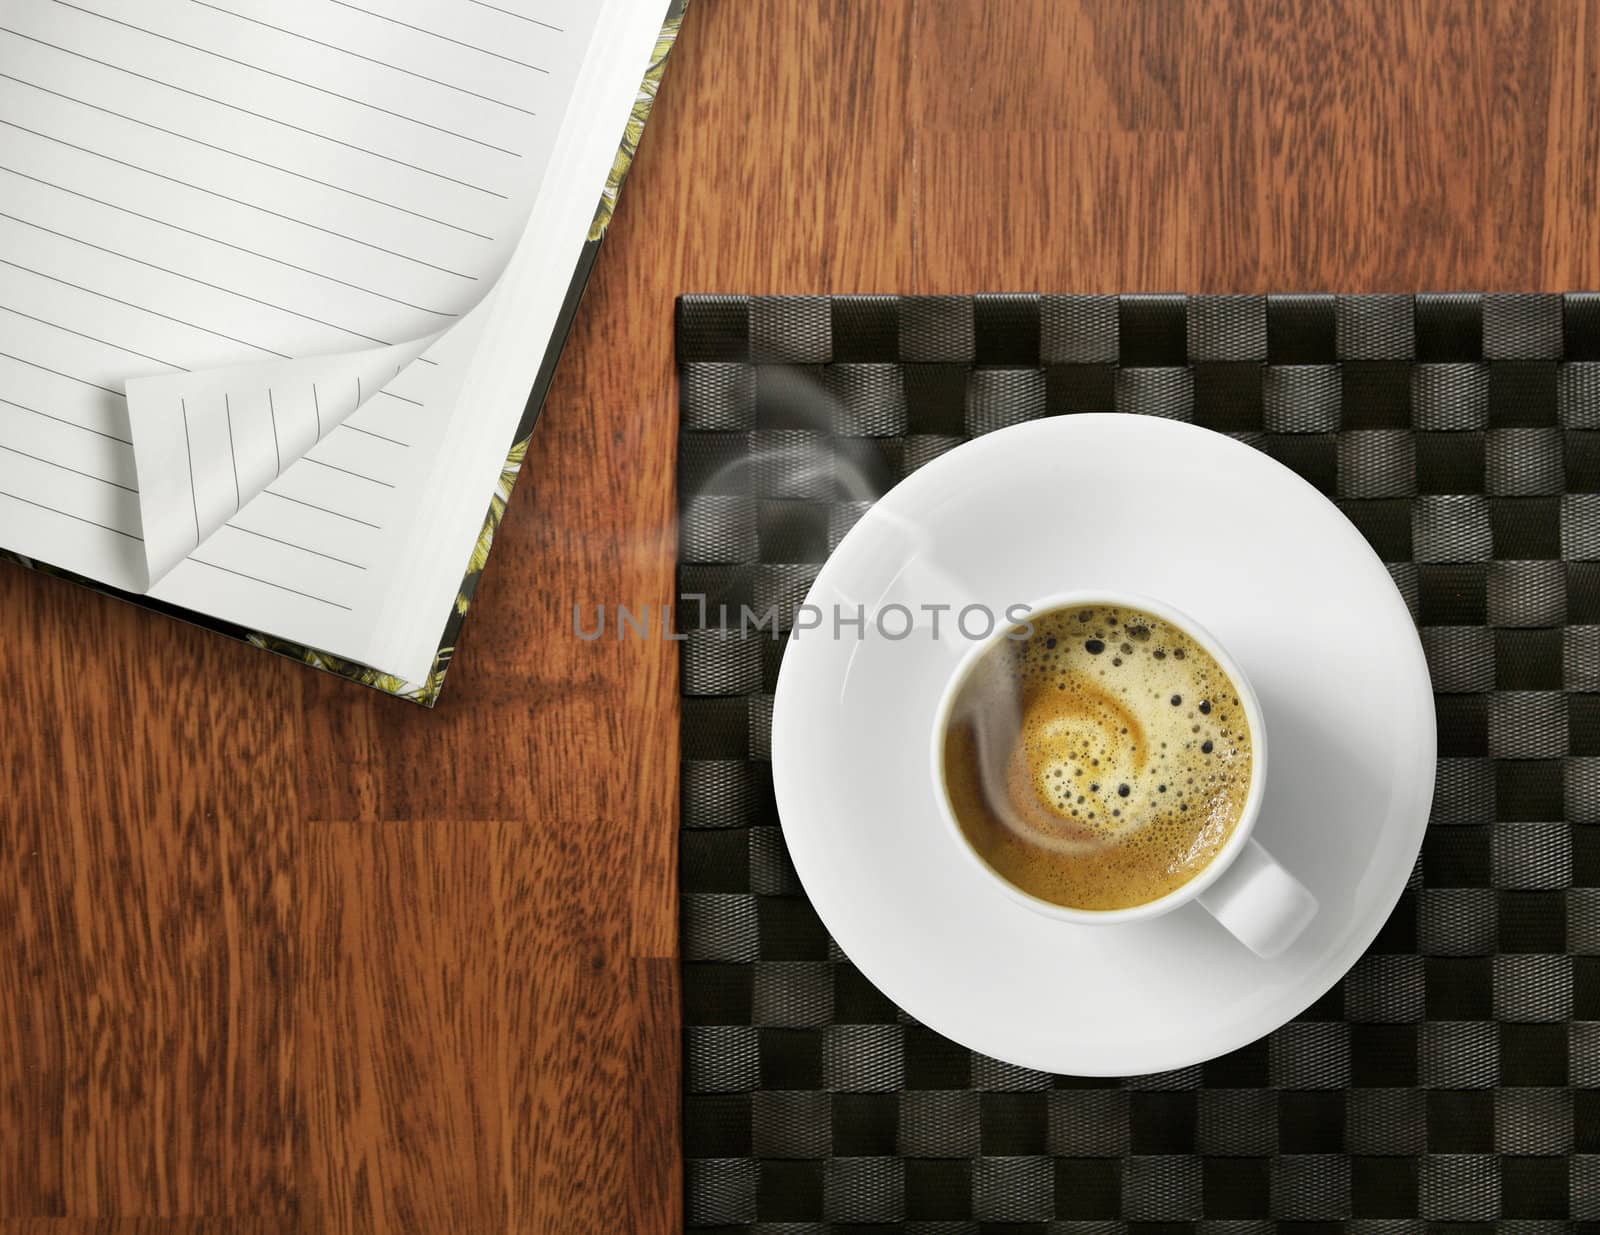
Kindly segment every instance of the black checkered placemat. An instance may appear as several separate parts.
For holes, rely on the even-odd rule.
[[[1356,296],[687,297],[679,305],[682,690],[681,858],[687,1223],[691,1228],[793,1235],[900,1230],[942,1234],[1263,1231],[1271,1221],[1361,1232],[1600,1231],[1600,294]],[[719,634],[721,607],[790,613],[843,533],[888,486],[966,438],[1033,417],[1108,410],[1176,417],[1231,434],[1279,459],[1335,499],[1388,565],[1420,626],[1438,697],[1440,762],[1434,814],[1413,881],[1376,943],[1342,983],[1291,1024],[1224,1058],[1176,1072],[1106,1081],[1043,1075],[973,1054],[912,1021],[867,983],[827,935],[800,888],[781,841],[767,759],[772,696],[783,643],[762,632]]]

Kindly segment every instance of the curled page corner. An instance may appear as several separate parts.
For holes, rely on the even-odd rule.
[[[139,492],[148,591],[270,485],[364,407],[375,431],[381,432],[384,407],[415,403],[403,393],[405,375],[439,336],[435,334],[411,342],[328,356],[230,366],[128,380],[125,387]]]

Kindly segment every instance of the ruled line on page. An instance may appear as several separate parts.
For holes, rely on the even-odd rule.
[[[327,0],[327,2],[451,44],[543,74],[548,75],[548,69],[511,57],[393,17],[352,3],[348,0]]]
[[[225,240],[171,222],[52,182],[0,163],[0,170],[40,185],[131,216],[306,274],[409,308],[440,317],[457,318],[458,314],[422,306],[382,292]]]
[[[281,449],[279,439],[275,408],[275,404],[272,387],[268,386],[267,391],[268,403],[273,435],[275,454],[275,475],[281,475]]]
[[[0,211],[0,219],[5,219],[109,255],[255,303],[382,346],[389,346],[388,341],[364,333],[245,293],[232,288],[210,282],[83,239],[77,236],[55,230],[29,220]],[[245,342],[245,346],[250,346],[282,359],[291,359],[288,355],[257,344]],[[219,337],[232,338],[220,333]],[[7,261],[8,266],[16,264]],[[48,279],[54,276],[42,275]],[[245,341],[233,339],[236,343]]]
[[[111,295],[43,272],[0,257],[0,263],[32,275],[93,296],[176,323],[180,325],[258,350],[282,359],[290,359],[286,355],[260,345],[249,342]],[[6,219],[12,216],[0,215]]]
[[[153,131],[332,190],[375,205],[485,241],[494,242],[495,237],[411,209],[259,158],[233,149],[204,140],[74,96],[0,71],[0,78]]]
[[[132,446],[131,440],[99,429],[93,428],[65,418],[51,414],[4,397],[0,397],[0,403],[64,425],[78,429],[84,432],[103,437],[126,446]]]
[[[61,324],[23,312],[4,304],[0,304],[0,312],[4,312],[71,335],[135,356],[139,357],[181,372],[190,372],[188,368],[124,345],[76,330]]]
[[[287,28],[219,6],[206,0],[189,0],[193,4],[242,21],[398,72],[417,79],[535,118],[538,113],[509,102],[384,61],[336,44],[326,42]]]
[[[391,490],[396,487],[393,483],[360,473],[344,467],[326,462],[307,454],[301,457],[304,461],[312,463],[323,468],[341,473]]]
[[[236,494],[235,512],[237,513],[242,504],[242,498],[239,481],[237,457],[235,450],[231,404],[231,397],[224,392],[225,415],[228,432],[229,448]]]
[[[367,567],[359,563],[353,562],[335,555],[230,522],[224,525],[231,530],[253,536],[301,551],[305,553],[365,572]]]
[[[138,489],[107,478],[66,465],[51,459],[0,443],[0,449],[27,458],[54,468],[69,472],[134,494],[138,494]]]
[[[407,442],[380,434],[345,421],[340,427],[401,447],[409,448],[411,444]]]
[[[484,0],[469,0],[469,2],[483,8],[492,10],[517,19],[560,33],[564,33],[564,28],[488,2]]]
[[[108,15],[64,0],[52,0],[57,6],[97,18],[143,35],[242,67],[391,117],[463,141],[515,158],[522,158],[519,152],[433,124],[415,117],[284,74]]]
[[[375,530],[381,531],[383,526],[356,516],[284,494],[270,488],[261,491],[265,494],[350,522]]]
[[[244,207],[406,261],[443,273],[476,282],[477,276],[439,265],[287,214],[135,164],[0,117],[0,123],[31,135],[152,177]]]
[[[425,408],[426,404],[422,401],[396,392],[386,388],[381,388],[375,392],[373,397],[385,397],[411,405],[418,408]],[[361,378],[358,374],[355,379],[357,392],[357,405],[362,404],[365,400]],[[400,377],[403,368],[397,367],[395,371],[396,378]]]
[[[352,607],[337,601],[234,569],[191,555],[184,560],[270,587],[349,612],[354,612]]]
[[[195,529],[195,547],[198,548],[200,541],[200,529],[193,463],[192,442],[185,398],[179,400],[184,426],[190,490]]]
[[[259,112],[143,74],[115,63],[103,60],[1,25],[0,32],[16,37],[194,98],[350,149],[411,170],[505,201],[510,199],[507,194],[479,185],[318,132],[265,113]]]
[[[0,489],[1,496],[86,524],[98,527],[128,539],[142,543],[142,537],[111,525],[17,495]]]
[[[100,390],[119,398],[126,398],[123,393],[99,383],[34,362],[10,353],[0,352],[0,358],[8,359],[18,363],[83,385],[91,388]]]

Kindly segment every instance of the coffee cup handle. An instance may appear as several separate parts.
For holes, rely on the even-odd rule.
[[[1270,960],[1286,950],[1304,930],[1318,910],[1318,900],[1256,841],[1250,838],[1219,878],[1197,896],[1197,900],[1215,919],[1257,955]]]

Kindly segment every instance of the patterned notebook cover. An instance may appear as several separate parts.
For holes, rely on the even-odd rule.
[[[682,646],[681,855],[687,1225],[696,1230],[797,1234],[902,1231],[955,1235],[1298,1231],[1600,1233],[1600,294],[1359,296],[687,297],[680,302],[680,622],[692,625]],[[1435,804],[1419,864],[1392,917],[1352,973],[1286,1027],[1213,1062],[1159,1075],[1100,1080],[1044,1075],[968,1052],[900,1012],[851,965],[816,917],[783,850],[768,761],[772,696],[784,643],[764,632],[722,634],[718,608],[792,611],[845,531],[892,483],[971,436],[1033,417],[1108,410],[1181,418],[1237,437],[1293,468],[1338,503],[1387,564],[1420,627],[1437,695],[1440,754]]]
[[[409,689],[402,679],[365,665],[141,595],[127,592],[0,548],[1,558],[72,582],[265,649],[384,692],[430,707],[437,702],[467,611],[476,592],[494,538],[525,457],[529,442],[607,229],[615,211],[622,185],[634,159],[689,0],[673,0],[658,38],[559,315],[512,442],[451,611],[441,634],[432,668],[421,687]]]

